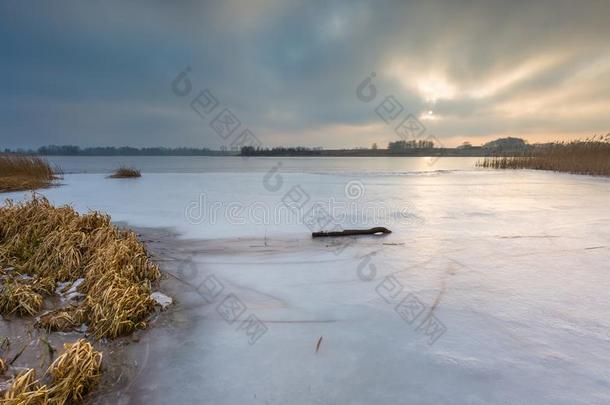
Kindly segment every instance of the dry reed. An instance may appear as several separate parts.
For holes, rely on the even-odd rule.
[[[68,308],[43,316],[38,324],[52,330],[64,330],[86,323],[95,338],[114,338],[146,326],[146,319],[154,309],[154,303],[150,296],[152,284],[160,278],[159,268],[148,259],[147,251],[132,231],[120,230],[110,223],[110,217],[96,212],[80,215],[69,206],[54,207],[45,198],[34,196],[31,200],[16,204],[9,200],[0,209],[0,268],[13,267],[16,272],[33,276],[33,281],[22,282],[8,276],[0,295],[0,312],[4,314],[34,315],[40,311],[42,304],[42,294],[52,293],[57,282],[72,282],[84,277],[84,281],[77,289],[87,297],[78,309]]]
[[[14,377],[10,386],[4,394],[4,398],[2,400],[2,404],[13,405],[41,405],[49,403],[48,390],[45,385],[41,386],[39,381],[36,378],[36,374],[34,369],[27,369]]]
[[[39,157],[19,155],[0,154],[0,192],[5,192],[25,190],[31,190],[40,188],[49,187],[57,177],[59,173],[59,169],[53,169],[47,161]]]
[[[482,161],[477,162],[477,166],[498,169],[523,169],[548,170],[578,174],[610,176],[610,134],[605,136],[595,137],[582,141],[574,141],[566,143],[556,143],[543,147],[535,147],[529,152],[521,156],[503,157],[487,157]]]
[[[53,362],[49,367],[47,373],[51,376],[52,380],[49,390],[49,396],[56,402],[63,404],[69,399],[76,401],[81,401],[86,393],[90,391],[97,383],[100,375],[102,356],[101,352],[94,351],[90,343],[82,339],[74,343],[63,345],[66,351]]]
[[[114,171],[112,175],[108,176],[111,178],[134,178],[141,177],[141,172],[135,168],[131,168],[123,166]]]
[[[38,319],[37,326],[41,327],[49,331],[69,331],[80,326],[87,321],[87,317],[86,308],[81,305],[79,306],[74,306],[67,308],[61,308],[47,313],[43,315]]]
[[[14,313],[21,315],[34,315],[41,310],[43,303],[43,297],[34,291],[31,285],[25,284],[20,282],[15,279],[4,279],[2,285],[0,292],[0,313],[7,315]]]
[[[11,385],[4,394],[3,404],[19,405],[32,404],[40,405],[55,404],[64,404],[68,402],[77,402],[82,401],[85,395],[93,389],[98,382],[101,370],[102,353],[95,351],[87,341],[81,339],[73,343],[64,345],[65,352],[50,365],[45,376],[49,382],[43,385],[41,381],[36,379],[35,369],[28,369],[13,378]]]

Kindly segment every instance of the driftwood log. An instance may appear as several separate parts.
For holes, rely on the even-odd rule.
[[[369,229],[348,229],[341,231],[333,231],[327,232],[323,231],[319,232],[313,232],[312,235],[313,238],[320,237],[333,237],[348,236],[357,235],[380,234],[387,234],[392,232],[390,230],[384,227],[374,227]]]

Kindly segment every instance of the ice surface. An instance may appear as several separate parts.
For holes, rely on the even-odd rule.
[[[41,191],[55,203],[72,203],[78,210],[98,209],[134,226],[170,226],[187,238],[205,239],[209,248],[193,257],[193,266],[178,262],[167,269],[190,284],[169,311],[176,325],[159,340],[154,325],[143,340],[149,351],[143,371],[127,393],[132,403],[295,404],[526,404],[610,404],[610,248],[610,183],[608,179],[529,171],[442,171],[423,174],[373,173],[282,173],[282,187],[276,190],[263,182],[264,172],[234,173],[146,174],[139,180],[116,181],[93,174],[66,175],[63,186]],[[240,224],[222,214],[215,222],[184,213],[204,193],[208,203],[232,203],[242,207],[255,204],[274,210],[293,186],[300,185],[309,197],[307,208],[315,201],[347,201],[345,187],[351,181],[363,184],[363,193],[356,200],[361,207],[382,203],[392,215],[377,218],[394,231],[389,236],[355,238],[342,250],[338,240],[311,240],[309,228],[285,213],[277,222],[257,223],[250,218]],[[425,307],[422,315],[410,324],[397,313],[396,306],[407,297],[418,300]],[[420,323],[431,311],[447,330],[433,343]],[[267,331],[251,345],[250,324],[243,323],[252,314],[262,322]],[[369,225],[370,216],[349,215],[339,221],[344,227]],[[226,303],[245,309],[235,322],[227,322]],[[317,354],[314,347],[321,335],[323,339]]]

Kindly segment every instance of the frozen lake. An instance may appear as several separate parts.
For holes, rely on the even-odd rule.
[[[343,159],[254,159],[233,158],[215,171],[212,164],[168,163],[156,170],[151,166],[139,180],[106,180],[109,163],[74,163],[62,186],[40,192],[57,204],[70,203],[80,210],[99,209],[135,227],[169,227],[180,235],[179,251],[163,268],[186,283],[169,315],[173,325],[149,329],[141,342],[146,351],[140,374],[121,399],[126,403],[295,404],[522,404],[610,404],[610,266],[610,179],[543,172],[474,170],[471,161],[443,158],[430,167],[425,160],[349,158]],[[337,240],[311,240],[310,229],[383,225],[392,229],[390,236]],[[13,193],[2,197],[22,198],[26,193]]]
[[[45,158],[53,164],[61,168],[64,173],[99,173],[106,174],[120,166],[133,166],[146,173],[188,173],[265,172],[278,163],[282,163],[282,171],[287,172],[307,173],[348,172],[400,173],[443,170],[472,170],[480,158],[460,157],[427,158],[423,157],[344,157],[340,158],[324,157],[293,157],[289,158],[271,157],[219,157],[197,156],[188,157],[178,156],[51,156]]]

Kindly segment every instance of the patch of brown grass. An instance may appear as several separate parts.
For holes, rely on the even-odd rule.
[[[33,279],[32,284],[30,284],[33,291],[38,294],[43,295],[49,296],[53,294],[55,290],[56,284],[56,280],[52,277],[37,277]]]
[[[3,404],[12,405],[21,405],[28,404],[37,405],[48,404],[48,390],[46,386],[41,386],[39,382],[36,378],[36,374],[34,369],[27,369],[20,373],[14,377],[10,386],[4,395],[2,402]]]
[[[41,327],[49,331],[61,331],[66,332],[78,327],[87,321],[87,317],[86,308],[82,305],[78,306],[74,306],[66,308],[61,308],[47,313],[43,315],[38,319],[37,326]]]
[[[0,154],[0,192],[4,192],[39,189],[51,186],[54,180],[58,179],[59,169],[54,170],[46,160],[36,156],[30,156],[6,154]]]
[[[60,356],[49,366],[48,373],[52,377],[52,382],[49,391],[50,397],[60,403],[64,403],[69,399],[79,401],[83,399],[84,395],[92,389],[97,384],[100,374],[102,358],[102,353],[94,351],[90,343],[82,339],[74,343],[63,345],[66,351]]]
[[[22,283],[14,279],[7,279],[3,281],[0,293],[0,313],[6,315],[14,313],[21,315],[34,315],[41,310],[43,303],[43,297],[34,291],[31,285]]]
[[[113,337],[127,334],[136,329],[146,328],[146,316],[154,310],[154,302],[150,297],[150,289],[146,285],[135,283],[129,279],[113,273],[109,273],[102,276],[92,285],[86,298],[85,305],[88,310],[88,318],[92,335],[99,339],[105,336]]]
[[[73,343],[64,345],[65,352],[50,365],[45,375],[48,384],[44,384],[36,378],[35,369],[27,369],[14,377],[10,386],[4,395],[3,404],[19,405],[28,404],[62,404],[82,401],[85,395],[93,389],[98,382],[101,370],[102,353],[95,351],[87,341],[81,339]]]
[[[147,251],[134,232],[121,230],[111,224],[109,216],[94,212],[81,215],[68,206],[54,207],[45,198],[34,196],[31,200],[16,204],[9,200],[0,209],[0,268],[13,267],[15,272],[32,276],[33,280],[22,282],[9,275],[0,295],[0,312],[4,314],[35,315],[42,307],[42,294],[53,293],[56,281],[73,282],[80,278],[85,280],[77,289],[86,296],[78,310],[67,308],[42,317],[39,324],[52,330],[62,330],[85,323],[96,338],[114,338],[146,326],[146,319],[154,311],[154,302],[150,297],[151,285],[161,277],[158,267],[148,259]]]
[[[578,174],[610,176],[610,134],[581,141],[554,143],[547,147],[538,147],[523,156],[503,157],[487,157],[482,161],[477,162],[477,166],[481,167],[499,169],[523,169],[548,170]]]
[[[141,177],[141,172],[135,168],[131,168],[123,166],[114,171],[109,177],[112,178],[136,178]]]

